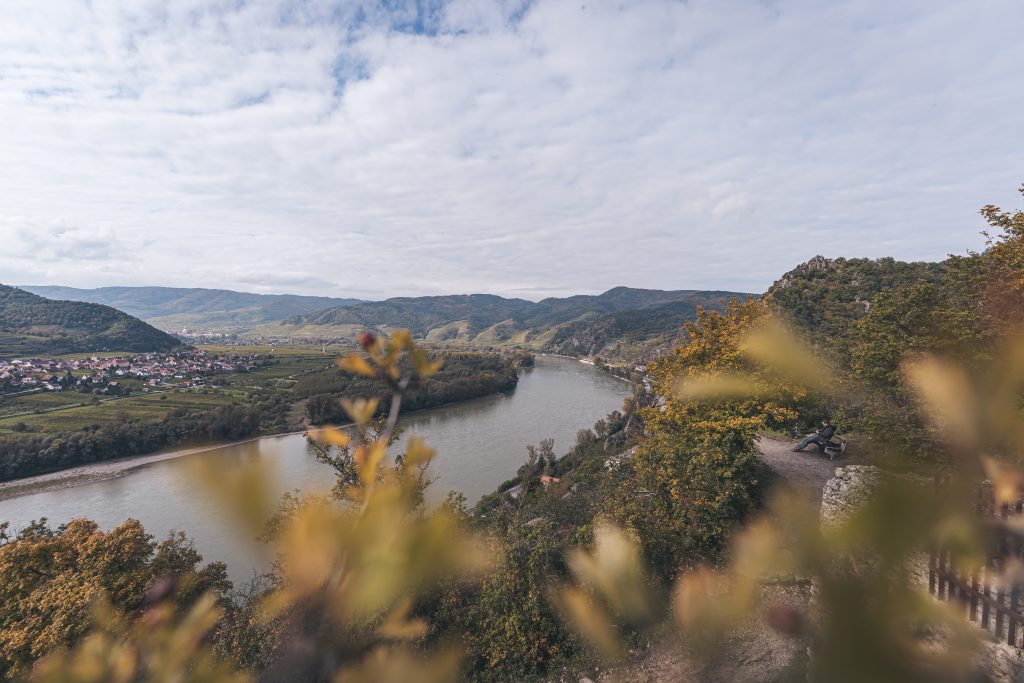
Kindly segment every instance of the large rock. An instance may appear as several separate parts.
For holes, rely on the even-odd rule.
[[[842,521],[859,508],[879,486],[882,476],[879,468],[869,465],[850,465],[845,467],[837,468],[833,477],[824,485],[820,514],[822,527],[832,526]]]

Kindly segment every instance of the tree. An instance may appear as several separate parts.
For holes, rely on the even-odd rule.
[[[177,586],[175,601],[180,610],[189,607],[205,592],[212,591],[223,597],[231,588],[223,563],[212,563],[200,569],[201,557],[183,533],[174,535],[157,544],[137,520],[130,519],[108,532],[102,532],[94,522],[78,519],[54,530],[43,521],[32,524],[12,537],[0,535],[4,541],[0,548],[0,680],[26,675],[35,660],[54,648],[72,648],[91,630],[94,607],[102,601],[116,614],[126,617],[137,617],[146,603],[147,590],[161,577]]]
[[[697,320],[686,325],[687,342],[648,368],[660,404],[640,410],[648,432],[610,498],[612,515],[642,538],[649,562],[665,577],[673,576],[678,570],[719,552],[732,525],[753,506],[759,480],[759,466],[755,454],[755,431],[761,428],[782,426],[796,418],[795,404],[806,394],[800,387],[785,385],[750,359],[744,349],[744,339],[770,318],[766,303],[752,299],[744,302],[732,301],[722,313],[700,309]],[[714,377],[742,378],[746,388],[757,388],[753,395],[710,401],[687,393],[687,382],[696,384]]]

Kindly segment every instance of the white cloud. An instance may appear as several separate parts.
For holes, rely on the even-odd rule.
[[[345,296],[485,291],[524,296],[599,290],[615,285],[763,290],[779,273],[815,254],[931,259],[979,245],[977,207],[990,202],[1012,204],[1024,171],[1019,115],[1024,95],[1016,85],[1024,47],[1016,36],[1024,6],[1012,0],[965,3],[856,3],[636,0],[626,3],[543,0],[461,0],[445,3],[310,2],[36,3],[0,3],[0,214],[0,280],[77,285],[150,284],[272,289]]]

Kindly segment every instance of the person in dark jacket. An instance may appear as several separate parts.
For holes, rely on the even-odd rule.
[[[820,451],[823,452],[826,446],[835,445],[831,440],[836,431],[835,427],[831,423],[829,419],[823,419],[821,426],[815,433],[808,436],[797,446],[793,450],[796,452],[801,452],[808,446],[813,443],[817,445]]]

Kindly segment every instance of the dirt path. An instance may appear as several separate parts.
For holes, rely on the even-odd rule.
[[[799,491],[803,492],[820,504],[821,494],[826,482],[833,477],[836,469],[857,462],[849,453],[835,460],[819,455],[813,446],[802,452],[793,452],[793,448],[798,442],[794,440],[786,440],[762,436],[757,439],[762,460],[790,486]]]

